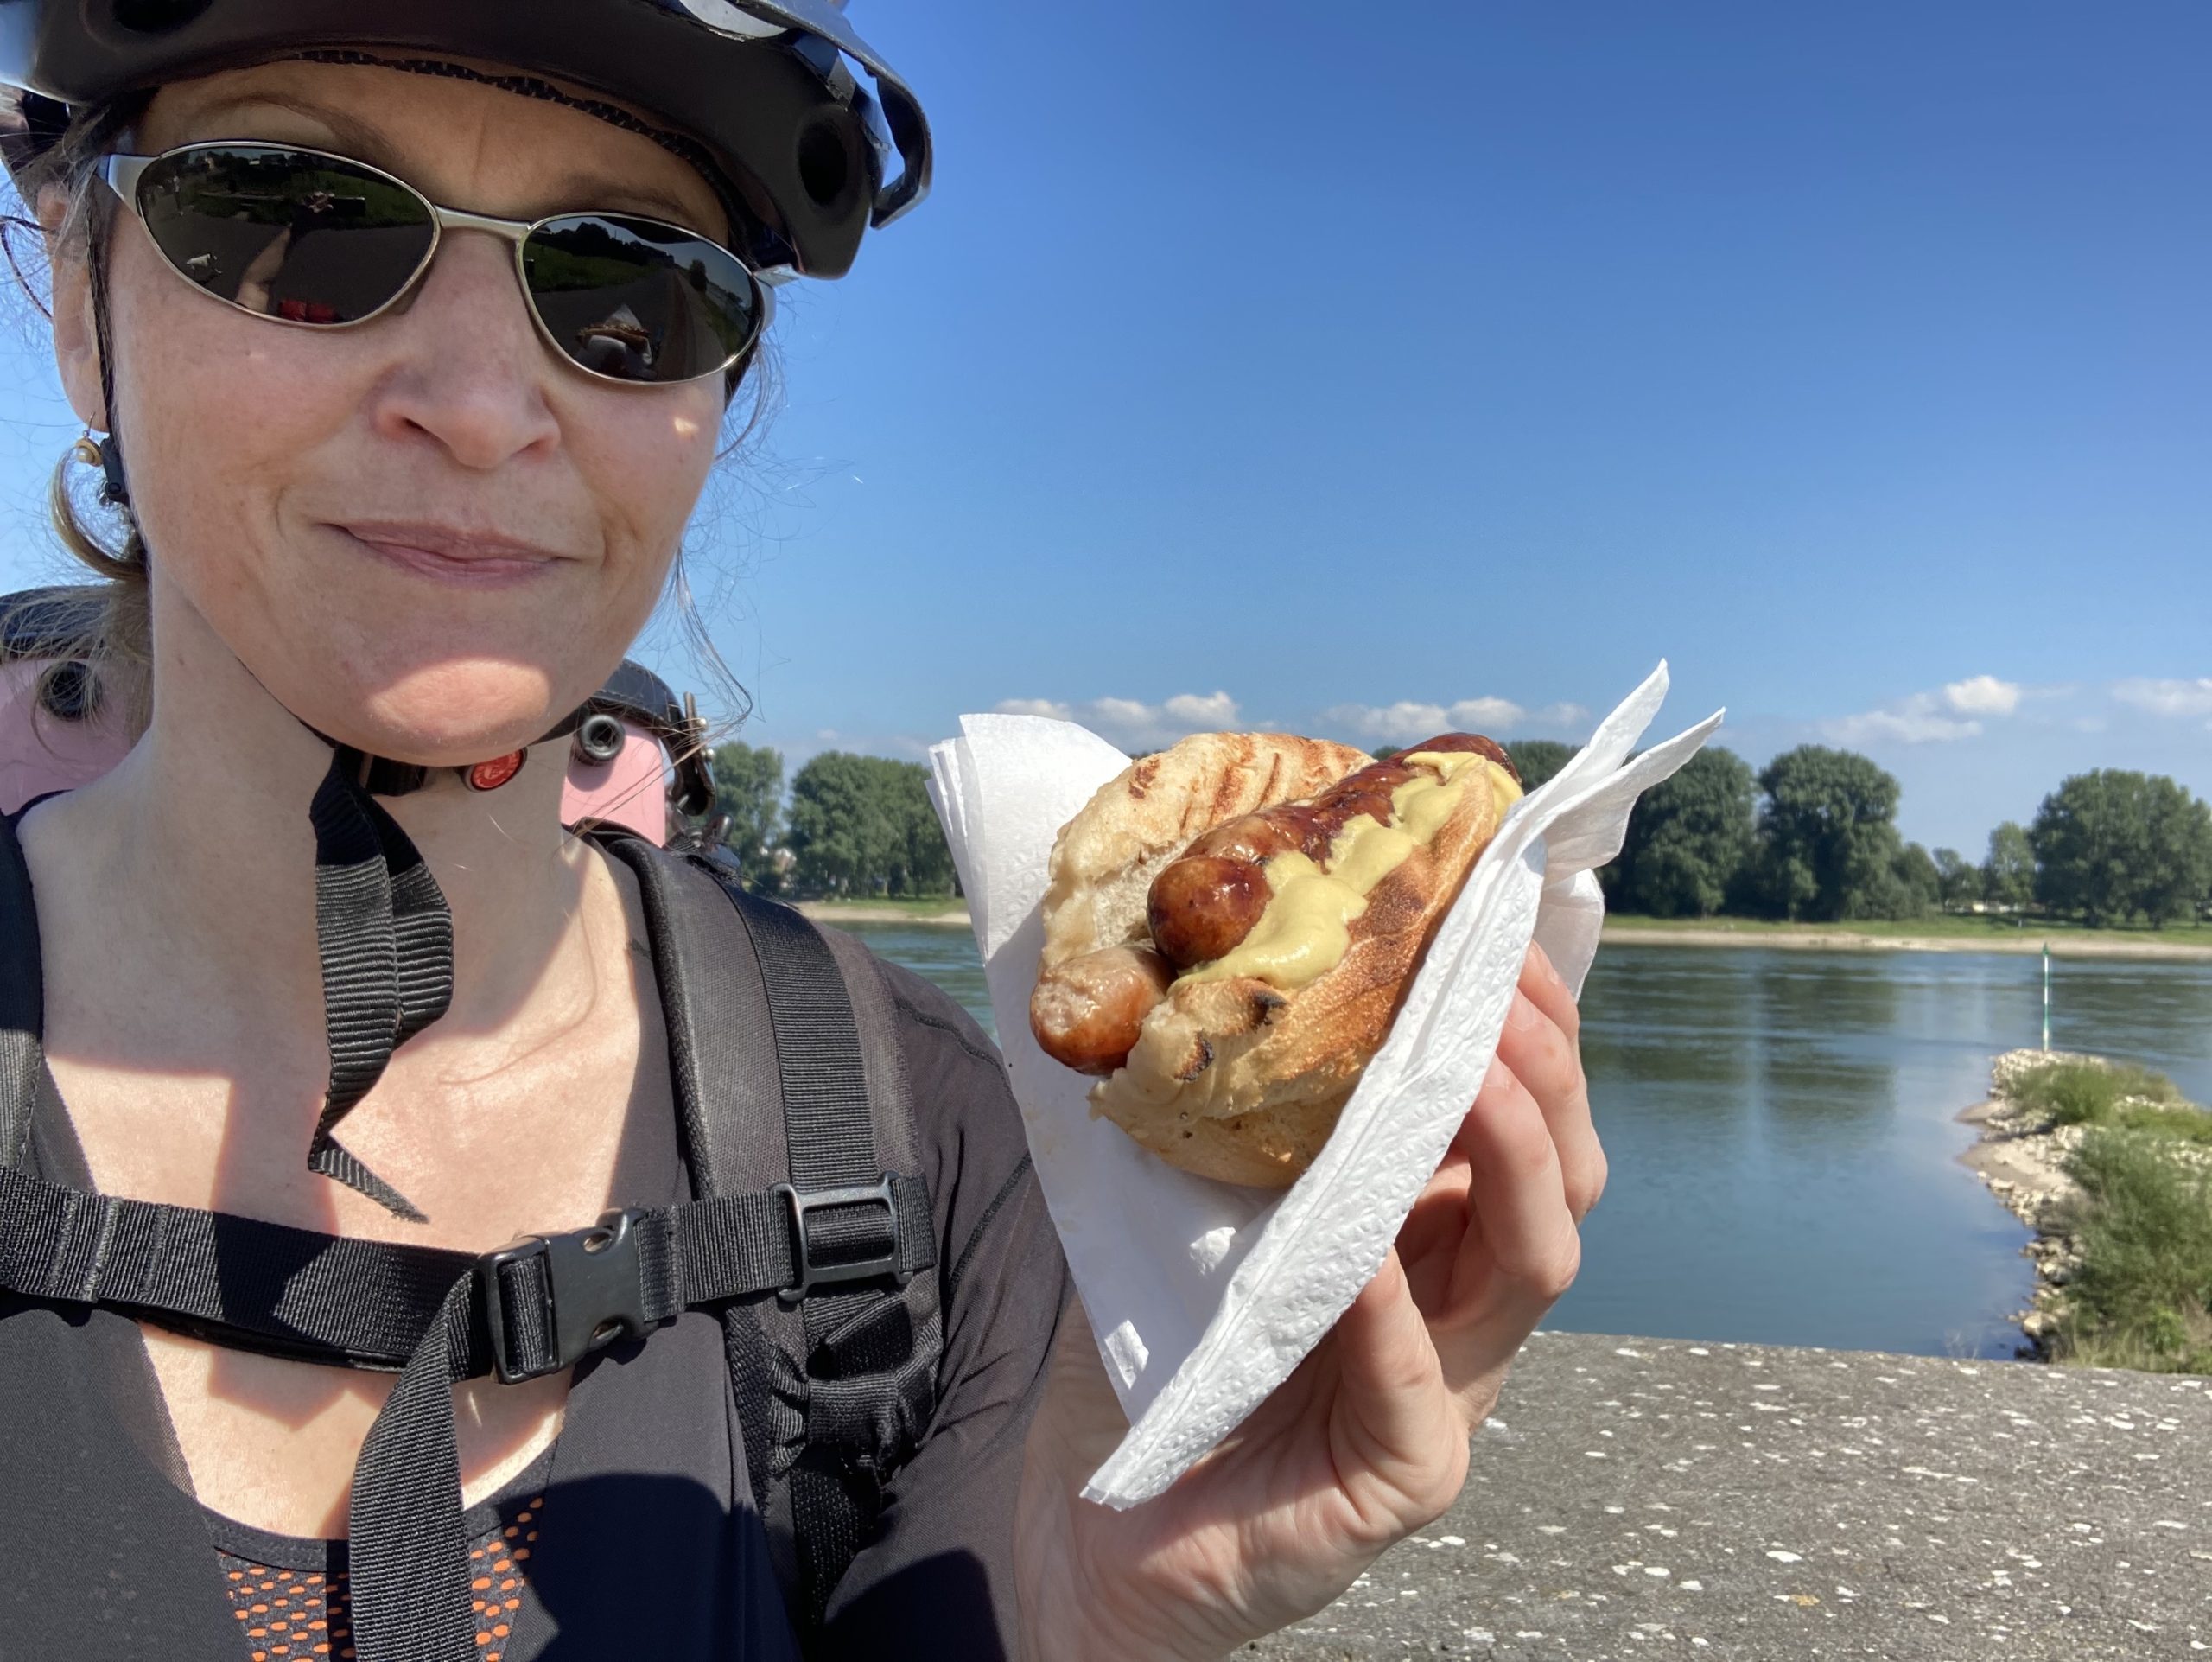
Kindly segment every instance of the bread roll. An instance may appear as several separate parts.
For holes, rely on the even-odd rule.
[[[1224,958],[1178,976],[1143,1020],[1125,1061],[1091,1090],[1092,1108],[1169,1162],[1206,1177],[1262,1188],[1285,1188],[1310,1164],[1389,1028],[1430,939],[1521,788],[1494,744],[1454,737],[1450,752],[1425,761],[1419,745],[1398,759],[1419,776],[1396,797],[1402,812],[1387,825],[1365,814],[1352,821],[1324,866],[1279,853],[1265,866],[1276,896],[1249,938]],[[1062,965],[1103,948],[1151,946],[1146,908],[1153,881],[1206,831],[1239,816],[1315,798],[1369,762],[1351,747],[1285,735],[1205,734],[1139,761],[1097,793],[1055,842],[1045,902],[1039,1002]],[[1363,905],[1345,883],[1366,886]]]

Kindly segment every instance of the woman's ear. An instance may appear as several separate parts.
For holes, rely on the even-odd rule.
[[[46,236],[51,282],[53,334],[59,376],[75,414],[91,430],[105,432],[111,428],[104,397],[86,237],[62,235],[67,212],[67,194],[56,186],[40,192],[37,216]],[[88,229],[87,235],[101,234],[97,226]]]

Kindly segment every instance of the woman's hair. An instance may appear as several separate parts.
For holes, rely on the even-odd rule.
[[[36,646],[36,655],[98,665],[102,697],[120,699],[130,731],[143,726],[149,682],[150,627],[146,548],[127,505],[102,505],[117,528],[106,538],[98,532],[79,487],[102,473],[99,452],[86,438],[72,446],[57,465],[48,491],[52,526],[64,549],[97,577],[98,605],[86,607],[90,620],[74,639],[56,640],[48,630]],[[68,249],[87,256],[113,217],[94,171],[99,161],[139,118],[150,95],[140,94],[79,113],[48,149],[16,170],[13,182],[35,220],[13,220],[5,228],[7,258],[23,289],[50,318],[52,308],[22,262],[16,232],[43,233],[49,258]],[[57,214],[41,211],[58,201]]]
[[[131,735],[142,731],[150,710],[151,627],[147,549],[130,507],[99,494],[103,460],[98,445],[87,437],[71,446],[55,468],[48,494],[51,525],[64,550],[97,577],[98,604],[86,607],[91,621],[73,638],[58,639],[50,628],[40,631],[33,656],[60,659],[50,676],[79,661],[97,666],[99,696],[115,701]],[[13,170],[15,187],[33,217],[9,217],[0,226],[0,245],[21,288],[50,320],[52,306],[26,264],[17,234],[41,250],[49,271],[54,257],[68,252],[96,261],[95,239],[106,237],[117,207],[97,177],[97,164],[138,121],[153,95],[143,92],[77,113],[50,148]],[[671,567],[670,589],[685,643],[730,715],[717,733],[732,731],[751,714],[751,697],[721,659],[696,606],[680,547]],[[725,459],[758,436],[778,400],[779,379],[772,350],[765,341],[730,375],[727,389]],[[105,315],[99,321],[103,388],[111,386]],[[96,531],[96,513],[116,522],[107,537]],[[59,201],[58,215],[49,220],[41,205]],[[95,308],[105,313],[95,268]],[[0,642],[10,633],[0,619]]]

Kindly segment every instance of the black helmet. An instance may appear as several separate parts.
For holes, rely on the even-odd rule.
[[[648,111],[700,146],[738,217],[734,248],[757,271],[835,278],[849,270],[865,230],[887,224],[920,201],[930,182],[931,139],[921,105],[901,80],[849,27],[833,0],[0,0],[0,82],[24,88],[29,143],[59,129],[52,103],[80,107],[196,75],[321,49],[476,58],[582,85]],[[850,66],[867,70],[877,91],[864,90]]]

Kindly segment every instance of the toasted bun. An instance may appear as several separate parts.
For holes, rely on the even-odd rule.
[[[1200,833],[1236,816],[1313,795],[1367,763],[1369,757],[1349,746],[1283,735],[1216,733],[1187,737],[1167,750],[1141,758],[1101,789],[1061,831],[1052,851],[1043,913],[1046,933],[1041,966],[1047,969],[1098,947],[1148,941],[1145,901],[1153,879]]]
[[[1365,1066],[1380,1047],[1431,937],[1520,789],[1504,768],[1479,761],[1474,785],[1429,844],[1417,848],[1370,892],[1343,960],[1305,986],[1287,992],[1259,979],[1179,980],[1147,1018],[1126,1064],[1092,1090],[1092,1107],[1172,1165],[1221,1181],[1267,1188],[1286,1188],[1316,1156]],[[1347,747],[1272,736],[1206,735],[1141,762],[1096,796],[1056,844],[1045,910],[1046,967],[1094,947],[1146,939],[1146,896],[1154,876],[1197,835],[1238,814],[1313,795],[1366,762]]]

